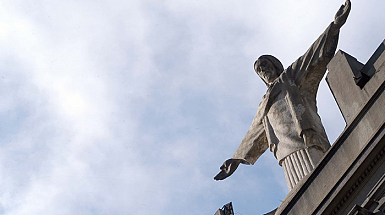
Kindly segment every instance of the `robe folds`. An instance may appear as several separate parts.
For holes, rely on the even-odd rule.
[[[258,107],[257,112],[248,131],[242,141],[232,158],[236,159],[240,159],[243,164],[254,164],[259,157],[269,148],[274,154],[281,166],[284,158],[298,151],[314,147],[325,153],[330,147],[330,145],[320,118],[317,112],[316,101],[316,96],[319,84],[326,71],[326,66],[334,55],[337,45],[339,32],[333,32],[333,23],[331,23],[318,39],[314,42],[304,55],[300,57],[279,75],[279,76],[273,83],[269,85],[267,91]],[[311,134],[310,141],[305,141],[304,136]]]

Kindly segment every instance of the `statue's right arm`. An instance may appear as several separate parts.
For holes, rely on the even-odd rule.
[[[246,134],[237,150],[231,159],[226,160],[220,168],[222,170],[213,178],[216,180],[222,180],[230,176],[236,170],[240,163],[247,164],[247,165],[254,164],[259,157],[265,152],[268,146],[266,135],[264,128],[258,117],[255,117],[251,126],[249,130]]]

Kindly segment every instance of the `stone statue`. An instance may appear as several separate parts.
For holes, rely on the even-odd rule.
[[[222,180],[232,175],[240,164],[254,164],[259,157],[269,148],[283,168],[288,186],[290,190],[304,177],[313,170],[330,146],[329,142],[320,118],[317,113],[316,100],[316,95],[320,82],[326,71],[326,66],[334,55],[337,46],[339,31],[346,21],[351,8],[351,0],[346,0],[345,5],[342,5],[336,14],[334,20],[321,35],[311,46],[306,53],[285,69],[278,59],[270,55],[261,55],[254,64],[254,69],[267,86],[267,91],[258,107],[256,115],[249,129],[232,158],[225,161],[221,167],[221,171],[215,176],[214,180]]]

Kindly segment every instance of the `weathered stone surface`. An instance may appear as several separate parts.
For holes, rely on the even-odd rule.
[[[371,200],[385,194],[385,183],[380,183],[384,192],[370,192],[382,179],[385,172],[385,115],[384,111],[385,103],[385,61],[383,43],[368,62],[363,67],[352,57],[341,51],[338,52],[329,65],[328,80],[334,95],[341,109],[348,118],[349,123],[344,131],[330,149],[317,167],[294,189],[288,195],[277,210],[276,215],[281,214],[363,214],[367,210],[373,211],[374,204],[369,206]],[[360,73],[364,68],[375,69],[369,81],[361,88],[357,86],[353,78],[360,67]],[[377,193],[375,197],[370,197],[370,193]],[[362,205],[364,209],[358,207],[354,205]],[[358,105],[352,105],[355,101]],[[349,91],[352,87],[353,92]]]

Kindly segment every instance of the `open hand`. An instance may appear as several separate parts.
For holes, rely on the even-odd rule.
[[[222,180],[228,177],[233,174],[233,173],[237,168],[239,165],[241,161],[240,159],[227,159],[220,168],[222,170],[213,178],[216,180]]]
[[[346,0],[345,5],[341,5],[340,9],[337,12],[335,16],[334,24],[338,27],[338,29],[342,27],[345,23],[350,12],[351,8],[351,4],[350,0]]]

